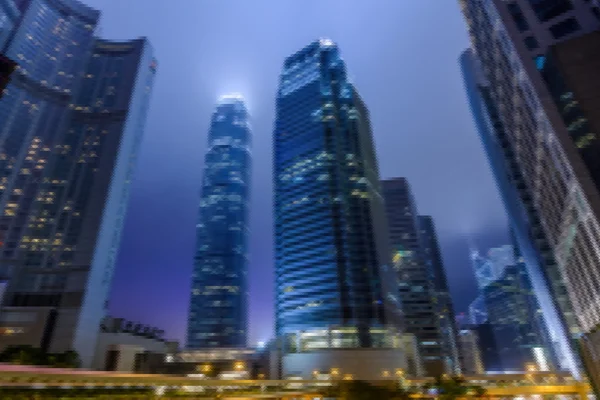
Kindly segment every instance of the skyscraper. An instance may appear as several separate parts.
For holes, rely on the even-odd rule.
[[[502,275],[483,290],[483,296],[485,300],[489,323],[493,331],[499,356],[505,371],[523,371],[526,364],[535,363],[540,371],[546,371],[553,370],[555,362],[553,351],[548,346],[546,327],[543,322],[538,302],[533,292],[529,277],[524,263],[517,263],[505,267]]]
[[[74,0],[30,0],[11,4],[5,0],[0,11],[3,19],[16,21],[3,52],[19,65],[0,102],[0,243],[2,275],[9,278],[0,318],[0,326],[14,328],[19,334],[0,337],[0,345],[29,344],[53,352],[75,349],[79,353],[84,367],[91,364],[101,320],[104,316],[134,168],[143,132],[156,66],[151,47],[145,38],[122,43],[96,39],[93,35],[99,13]]]
[[[579,368],[576,356],[569,337],[576,336],[577,328],[564,281],[553,253],[550,241],[542,225],[542,221],[515,157],[515,153],[510,148],[510,140],[502,121],[499,109],[492,97],[490,82],[485,76],[480,63],[472,50],[467,50],[461,56],[460,61],[465,85],[473,117],[508,217],[515,244],[518,248],[525,263],[544,316],[552,341],[556,343],[556,351],[560,366],[578,374]],[[484,22],[488,18],[478,14]]]
[[[250,155],[251,135],[248,112],[242,96],[237,95],[226,95],[221,98],[212,116],[209,134],[197,228],[197,242],[193,273],[187,336],[187,348],[192,349],[226,347],[245,347],[247,340],[247,258],[249,221],[248,208],[251,171],[251,159]]]
[[[417,336],[425,368],[430,376],[436,376],[445,373],[452,373],[452,362],[446,358],[450,355],[444,352],[443,344],[444,340],[442,334],[437,306],[437,299],[435,287],[437,282],[433,263],[428,263],[425,251],[426,246],[430,248],[431,244],[424,242],[420,234],[417,209],[409,183],[405,178],[393,178],[382,181],[383,192],[389,227],[389,240],[391,248],[393,267],[399,281],[399,288],[404,317],[405,330]]]
[[[390,268],[386,221],[377,163],[367,108],[346,74],[346,67],[336,44],[327,38],[308,45],[285,60],[277,97],[277,114],[274,135],[275,240],[276,248],[276,329],[286,348],[369,348],[385,346],[387,331],[390,326],[397,328],[399,315],[396,281]]]
[[[429,216],[418,216],[418,223],[423,246],[425,261],[433,271],[434,277],[433,283],[434,293],[436,299],[437,313],[441,330],[442,350],[445,357],[448,369],[455,373],[460,373],[461,369],[459,361],[459,352],[457,340],[457,333],[454,308],[447,281],[447,277],[437,236],[434,223],[433,218]]]

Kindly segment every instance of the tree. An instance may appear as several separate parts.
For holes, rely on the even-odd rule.
[[[73,351],[68,351],[61,353],[54,354],[45,352],[41,349],[26,345],[22,345],[18,346],[10,346],[2,352],[0,354],[0,362],[3,362],[22,365],[34,365],[67,368],[76,368],[80,366],[80,361],[77,352]]]

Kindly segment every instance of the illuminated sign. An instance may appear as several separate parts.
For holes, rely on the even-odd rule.
[[[0,335],[7,336],[13,336],[11,335],[21,334],[25,332],[23,328],[19,327],[4,327],[0,328]]]

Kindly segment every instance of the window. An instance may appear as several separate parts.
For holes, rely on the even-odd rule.
[[[530,3],[540,22],[545,22],[562,15],[569,11],[573,10],[573,7],[570,0],[529,0]]]
[[[534,50],[539,48],[539,45],[535,37],[531,36],[527,36],[524,41],[529,51]]]
[[[520,7],[518,4],[513,2],[507,5],[508,10],[512,17],[519,31],[523,32],[529,29],[528,23],[524,16]]]
[[[581,29],[580,25],[575,18],[569,18],[565,20],[550,27],[550,31],[555,39],[560,39]]]

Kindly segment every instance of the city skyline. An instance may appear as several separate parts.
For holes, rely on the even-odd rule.
[[[372,31],[363,39],[354,35],[339,21],[325,29],[325,21],[320,18],[303,32],[278,45],[264,32],[248,40],[268,39],[269,46],[278,48],[260,61],[248,62],[249,54],[219,27],[210,25],[223,35],[221,44],[202,43],[211,62],[224,70],[222,74],[187,53],[185,59],[168,49],[166,40],[174,40],[173,32],[165,32],[153,18],[170,11],[161,7],[139,18],[134,12],[138,4],[129,3],[118,7],[98,1],[88,1],[103,12],[103,35],[117,38],[135,31],[150,37],[162,62],[138,173],[133,183],[134,188],[110,306],[126,317],[163,327],[171,337],[182,340],[187,309],[185,296],[192,265],[195,218],[201,169],[200,155],[204,153],[206,132],[212,105],[218,95],[231,91],[241,92],[247,97],[257,140],[255,155],[258,161],[253,176],[253,197],[251,209],[268,209],[269,200],[263,193],[270,193],[270,159],[267,140],[272,131],[277,70],[286,54],[321,36],[327,36],[338,42],[352,66],[352,76],[373,114],[374,135],[381,162],[382,177],[407,176],[414,186],[421,212],[433,215],[437,225],[445,263],[453,293],[474,291],[465,239],[469,234],[484,248],[507,243],[504,217],[490,205],[499,202],[465,104],[453,106],[451,100],[440,100],[449,93],[456,98],[455,103],[465,103],[456,59],[468,42],[457,4],[448,4],[438,8],[433,2],[401,5],[389,2],[367,13],[368,18],[381,18],[389,6],[404,17],[430,18],[428,11],[433,7],[449,12],[452,18],[443,21],[435,13],[434,20],[448,25],[456,36],[454,47],[440,50],[445,66],[429,71],[430,76],[419,75],[425,84],[411,89],[416,99],[406,103],[391,87],[389,93],[375,76],[382,74],[397,82],[398,88],[408,85],[422,65],[435,65],[433,60],[415,60],[409,63],[404,77],[383,66],[390,63],[382,40],[372,40],[381,33]],[[250,257],[250,343],[267,339],[272,331],[272,258],[271,231],[262,227],[271,225],[268,213],[252,211],[251,220]],[[431,98],[440,116],[438,124],[416,117],[420,113],[411,104],[426,101]],[[360,53],[366,52],[383,58],[377,69],[362,61]],[[189,11],[205,11],[219,21],[219,5],[202,10],[188,1]],[[405,108],[406,126],[398,125],[393,117],[396,108]],[[193,81],[183,85],[173,68],[175,60],[182,73]],[[414,25],[432,46],[438,39]],[[457,311],[464,311],[470,299],[455,300]],[[273,5],[272,12],[286,13],[291,6]],[[142,301],[144,293],[161,292],[165,295]],[[210,82],[198,79],[202,67],[212,77]],[[158,169],[152,164],[166,154],[166,162]],[[180,95],[186,99],[174,107],[167,105]],[[366,11],[359,6],[352,11],[355,18]],[[315,9],[299,10],[306,20]],[[388,40],[387,45],[402,46],[403,40]],[[242,18],[243,10],[239,10],[228,18]],[[381,24],[389,27],[392,22],[388,17]],[[167,117],[161,109],[169,110],[168,122],[162,122]],[[403,51],[416,51],[411,43]],[[245,67],[231,70],[234,62]],[[424,148],[416,157],[413,148]],[[440,205],[440,191],[447,200]],[[143,269],[145,277],[134,279]],[[186,52],[178,44],[174,51]],[[163,209],[171,209],[168,220]],[[457,119],[456,128],[447,129]],[[145,219],[148,214],[155,215],[152,220]],[[157,239],[167,236],[159,246]],[[157,236],[145,232],[163,232]]]

